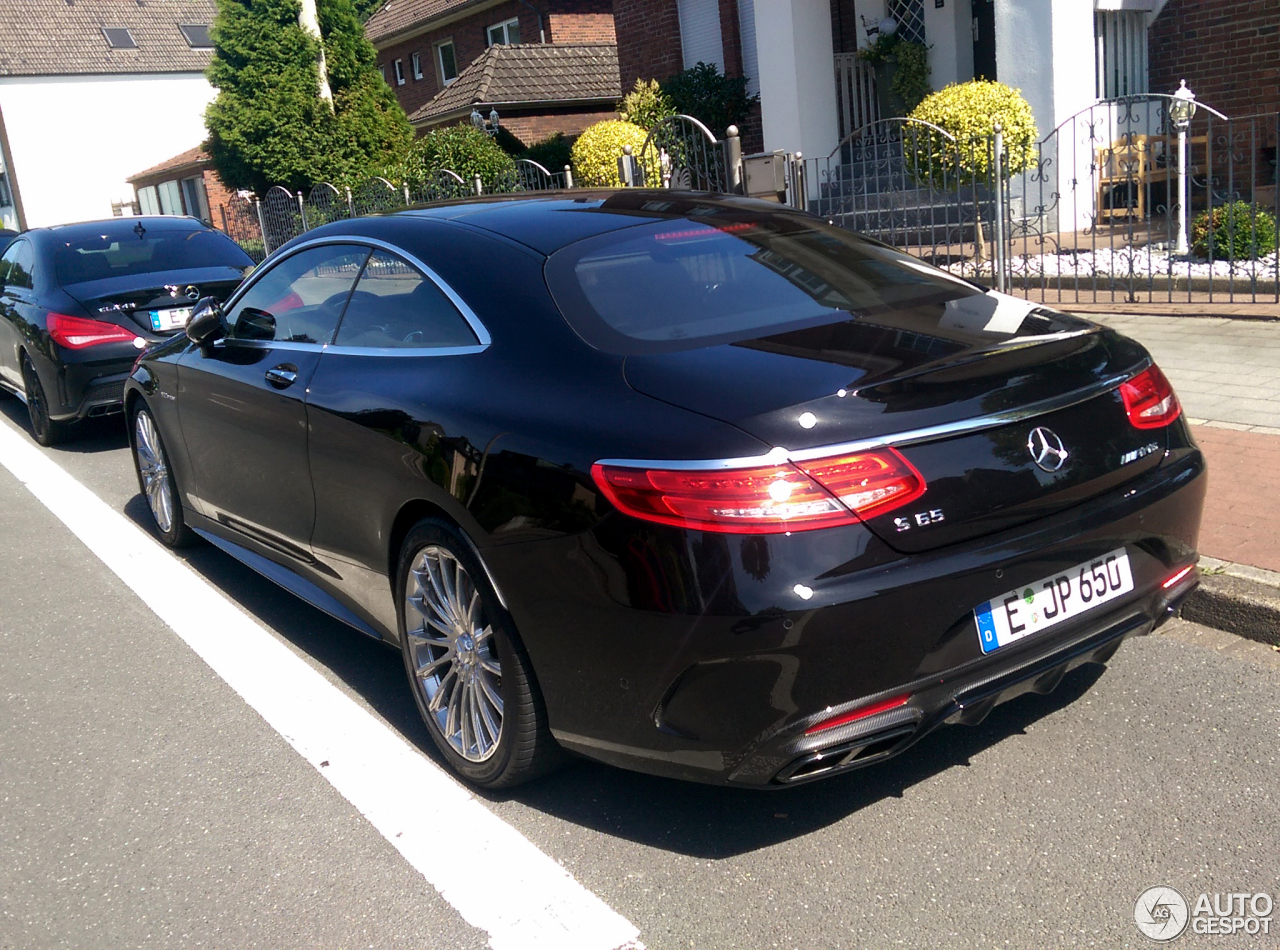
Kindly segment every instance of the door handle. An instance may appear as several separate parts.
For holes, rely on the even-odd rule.
[[[297,379],[297,367],[292,364],[281,364],[266,371],[265,377],[267,382],[276,389],[285,389],[292,385]]]

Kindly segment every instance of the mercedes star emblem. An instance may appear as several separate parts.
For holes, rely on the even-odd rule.
[[[194,285],[188,285],[184,291],[186,297],[193,301],[198,300],[200,295],[199,289]]]
[[[1055,472],[1062,468],[1070,455],[1058,435],[1046,427],[1037,427],[1029,434],[1027,447],[1032,459],[1039,468],[1046,472]]]

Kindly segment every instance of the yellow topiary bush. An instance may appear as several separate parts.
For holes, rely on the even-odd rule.
[[[908,146],[908,163],[913,176],[920,180],[932,180],[935,184],[953,186],[990,180],[992,160],[990,141],[997,121],[1004,129],[1005,175],[1023,171],[1035,160],[1036,126],[1030,105],[1017,89],[995,81],[974,80],[949,86],[928,96],[910,113],[909,118],[926,122],[941,128],[956,138],[955,144],[935,132],[916,135],[912,130],[904,130],[904,141]]]
[[[571,154],[575,184],[590,186],[621,187],[622,183],[619,178],[617,160],[622,153],[624,145],[631,145],[637,157],[648,133],[642,128],[630,122],[619,120],[605,120],[588,127],[574,143]]]

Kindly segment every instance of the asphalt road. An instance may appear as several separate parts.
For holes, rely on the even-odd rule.
[[[640,776],[581,761],[533,786],[481,801],[637,928],[647,948],[1042,947],[1153,946],[1133,925],[1134,899],[1150,885],[1169,884],[1183,893],[1280,891],[1280,652],[1178,621],[1158,635],[1126,643],[1106,671],[1090,667],[1071,675],[1050,697],[1028,696],[996,709],[981,726],[946,728],[890,763],[822,783],[771,793],[717,789]],[[485,947],[489,935],[466,922],[379,832],[17,480],[0,466],[0,947]],[[184,560],[308,665],[429,759],[433,754],[406,687],[398,655],[314,611],[207,545]],[[43,453],[125,516],[146,523],[118,418],[93,425],[84,441]],[[1181,936],[1178,947],[1280,947],[1279,919],[1270,936]],[[0,424],[27,429],[21,404],[0,396]],[[451,821],[423,800],[423,823]]]

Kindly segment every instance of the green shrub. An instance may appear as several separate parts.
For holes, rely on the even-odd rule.
[[[571,150],[575,184],[586,186],[620,187],[622,183],[619,178],[617,161],[625,145],[631,145],[637,156],[648,135],[644,129],[632,123],[620,120],[605,120],[588,127],[574,143]]]
[[[1253,260],[1276,251],[1276,223],[1274,215],[1242,200],[1199,213],[1192,223],[1191,233],[1193,250],[1198,256],[1207,258],[1211,256],[1216,260]]]
[[[656,80],[648,81],[637,79],[633,90],[624,97],[618,109],[619,119],[633,123],[647,131],[661,120],[676,114],[676,110],[669,96],[662,89]]]
[[[952,84],[926,97],[908,117],[937,126],[956,138],[954,144],[936,132],[904,130],[908,168],[917,181],[932,179],[933,183],[950,187],[990,180],[992,160],[991,138],[997,121],[1003,128],[1005,158],[1004,173],[1008,175],[1027,169],[1034,161],[1037,130],[1030,105],[1018,90],[998,82],[983,80],[974,80],[964,83]]]
[[[393,163],[372,173],[380,175],[398,186],[407,183],[412,187],[431,182],[437,170],[448,169],[456,173],[468,184],[479,174],[487,190],[508,179],[515,171],[515,161],[490,136],[467,123],[456,126],[432,130],[415,140],[403,155]]]
[[[910,40],[896,32],[889,34],[880,33],[873,44],[858,51],[859,58],[873,65],[892,63],[895,67],[890,85],[890,92],[901,101],[903,109],[908,112],[916,108],[932,91],[929,79],[931,70],[928,64],[928,47]]]
[[[723,138],[729,125],[741,126],[760,97],[746,95],[746,77],[729,77],[721,75],[715,64],[700,63],[661,82],[661,90],[669,99],[676,112],[697,118],[707,126],[717,138]]]
[[[568,137],[562,132],[558,132],[553,135],[538,142],[531,146],[518,157],[537,162],[553,174],[562,172],[565,166],[572,163],[571,151],[574,140]]]

